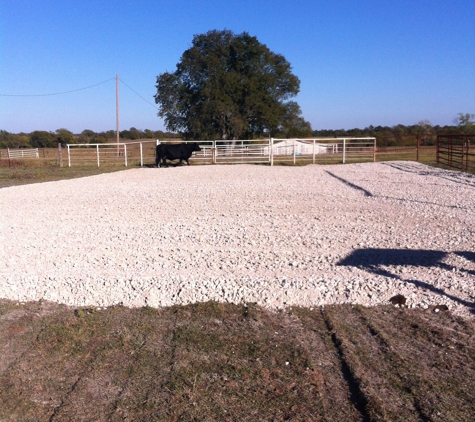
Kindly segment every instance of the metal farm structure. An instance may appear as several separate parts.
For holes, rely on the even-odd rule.
[[[158,144],[163,143],[171,144],[197,142],[202,150],[193,154],[190,160],[195,164],[249,164],[254,163],[275,165],[273,163],[322,163],[373,162],[376,157],[376,138],[336,138],[278,139],[270,138],[259,140],[230,140],[176,141],[161,142],[161,140],[133,142],[94,144],[67,144],[68,166],[81,164],[92,163],[98,166],[109,163],[120,163],[127,167],[129,164],[142,166],[146,163],[151,164],[155,162],[155,149]]]
[[[372,137],[363,137],[359,138],[317,138],[295,139],[277,139],[271,138],[268,147],[271,166],[275,161],[282,162],[291,162],[295,164],[299,161],[315,163],[321,162],[338,163],[361,162],[374,162],[376,158],[376,139]]]
[[[438,164],[462,171],[475,173],[475,144],[475,135],[437,135],[437,146],[436,159]]]
[[[28,159],[32,158],[35,159],[39,159],[39,153],[38,148],[30,149],[13,149],[7,148],[7,154],[9,165],[10,167],[11,165],[11,160],[20,159]]]
[[[155,153],[156,141],[143,141],[139,142],[110,143],[90,144],[66,144],[67,152],[68,166],[70,167],[74,164],[90,164],[94,163],[98,166],[106,164],[116,164],[120,163],[127,167],[130,164],[139,164],[143,167],[145,160],[149,161],[151,157],[155,158]]]

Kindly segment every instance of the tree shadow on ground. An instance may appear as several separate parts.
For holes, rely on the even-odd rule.
[[[430,250],[413,250],[391,249],[359,249],[337,263],[337,265],[344,266],[351,266],[361,268],[375,274],[411,283],[417,287],[423,289],[428,290],[441,296],[445,296],[458,303],[469,308],[470,312],[475,314],[475,303],[460,298],[448,293],[443,290],[423,281],[412,279],[404,279],[381,266],[395,266],[438,267],[449,271],[458,270],[471,275],[475,275],[475,271],[446,264],[442,260],[447,256],[447,252]],[[468,260],[475,262],[475,253],[468,251],[460,251],[454,253]]]

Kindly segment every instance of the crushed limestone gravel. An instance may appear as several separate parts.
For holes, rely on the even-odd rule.
[[[120,303],[132,307],[148,305],[156,307],[212,300],[237,303],[254,303],[273,309],[296,305],[312,307],[336,303],[387,304],[392,296],[402,293],[407,299],[406,306],[427,308],[432,305],[445,304],[457,315],[472,316],[475,309],[475,176],[439,169],[412,162],[387,162],[328,166],[312,165],[301,167],[242,165],[191,166],[164,168],[141,168],[77,179],[20,186],[0,189],[0,297],[19,301],[46,300],[77,306],[108,306]]]

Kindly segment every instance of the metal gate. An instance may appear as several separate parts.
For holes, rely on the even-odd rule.
[[[465,135],[437,135],[437,163],[452,168],[467,172],[475,172],[475,154],[474,147],[469,145],[475,140],[475,136]]]
[[[279,139],[271,138],[256,140],[229,140],[167,141],[166,144],[197,142],[201,150],[193,153],[191,159],[194,163],[201,164],[267,163],[271,165],[290,162],[294,163],[311,163],[316,164],[317,162],[332,163],[362,162],[375,161],[376,147],[376,138],[305,138]],[[107,163],[119,163],[126,166],[130,163],[144,165],[144,161],[151,163],[155,162],[155,147],[162,142],[158,140],[150,141],[96,144],[68,144],[67,148],[69,168],[73,163],[94,163],[98,166]]]
[[[196,141],[201,146],[201,151],[194,153],[192,157],[193,161],[205,164],[259,163],[268,163],[273,166],[275,162],[308,162],[315,163],[322,160],[336,162],[354,162],[375,161],[376,141],[374,137],[363,138],[306,138],[278,139],[274,138],[257,140],[232,140]],[[195,142],[193,141],[182,141],[186,142]]]

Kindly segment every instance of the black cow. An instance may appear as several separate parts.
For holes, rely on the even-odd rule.
[[[188,161],[194,151],[201,151],[201,149],[197,143],[193,142],[194,143],[168,144],[161,144],[157,145],[156,150],[156,158],[155,162],[157,167],[160,167],[161,164],[166,165],[166,159],[173,160],[180,160],[179,164],[181,165],[184,159],[189,166],[189,161]]]

